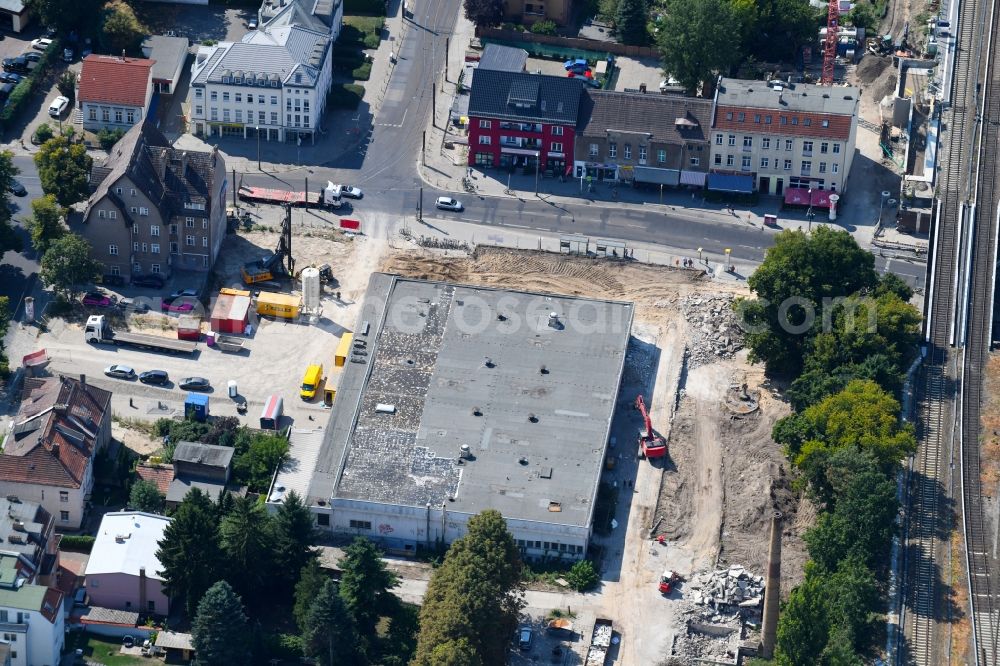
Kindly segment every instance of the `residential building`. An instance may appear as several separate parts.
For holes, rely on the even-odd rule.
[[[211,152],[185,151],[172,148],[169,141],[149,122],[134,126],[114,147],[110,155],[91,169],[91,185],[93,189],[81,222],[71,224],[71,229],[86,238],[92,246],[91,257],[104,265],[104,273],[129,278],[149,274],[169,275],[177,271],[209,271],[214,264],[226,232],[225,212],[228,184],[225,161],[216,148]]]
[[[77,98],[84,129],[95,132],[104,129],[127,129],[145,120],[153,97],[152,69],[155,61],[144,58],[134,58],[92,54],[84,58],[78,83]]]
[[[514,72],[524,72],[529,54],[524,49],[491,43],[487,43],[484,47],[477,65],[476,69],[487,70],[494,70]]]
[[[343,15],[343,0],[269,0],[259,9],[260,27],[246,34],[240,42],[224,42],[199,49],[193,65],[188,99],[191,128],[196,135],[258,137],[270,141],[315,141],[315,133],[321,122],[332,80],[332,46],[340,32]]]
[[[231,447],[204,444],[196,442],[179,442],[176,447],[173,456],[174,476],[166,494],[167,508],[173,508],[180,504],[191,488],[198,488],[214,500],[225,490],[230,478],[232,460],[235,450]]]
[[[26,501],[38,503],[55,518],[57,527],[62,530],[78,529],[82,524],[94,482],[94,457],[110,442],[111,418],[110,392],[87,383],[85,375],[77,379],[62,376],[42,379],[26,378],[21,405],[5,438],[0,463],[0,496],[14,496]]]
[[[54,533],[55,521],[52,515],[38,503],[23,500],[13,494],[0,499],[0,557],[11,558],[11,562],[18,573],[26,582],[46,586],[56,587],[58,582],[59,563],[58,536]]]
[[[365,340],[366,364],[347,362],[339,379],[337,405],[325,430],[292,429],[289,460],[279,469],[268,495],[269,508],[275,511],[293,490],[315,514],[317,526],[342,536],[361,535],[378,541],[391,552],[410,553],[449,544],[466,532],[467,521],[488,507],[501,512],[524,558],[576,560],[585,557],[592,532],[595,506],[630,337],[633,307],[627,303],[419,280],[379,273],[373,275],[358,315],[355,340]],[[421,316],[404,305],[421,303]],[[413,364],[413,350],[419,350],[419,360]]]
[[[571,0],[503,0],[504,21],[521,23],[529,25],[542,20],[549,20],[554,22],[558,25],[565,25],[571,20],[573,7]]]
[[[469,100],[469,166],[511,168],[522,167],[529,171],[539,170],[549,175],[565,175],[574,163],[574,144],[579,109],[584,90],[584,83],[576,79],[498,70],[481,70],[476,72]]]
[[[765,82],[720,78],[713,102],[711,133],[711,158],[709,188],[738,192],[756,191],[783,196],[788,188],[842,193],[845,189],[854,157],[860,91],[854,87],[801,84],[769,84]],[[719,186],[713,186],[713,177],[717,173]]]
[[[27,582],[20,574],[9,557],[0,555],[0,645],[4,645],[8,651],[11,666],[59,666],[64,643],[65,629],[63,606],[63,594],[57,589]]]
[[[711,101],[683,96],[585,90],[576,135],[574,178],[619,181],[629,184],[636,184],[676,186],[680,184],[703,185],[709,162],[708,131],[711,118]]]
[[[22,0],[3,0],[0,4],[0,29],[17,33],[21,33],[30,21],[32,15],[30,9],[26,6]]]
[[[172,95],[182,75],[188,56],[188,39],[174,36],[155,35],[147,38],[142,45],[143,56],[154,62],[151,70],[153,90],[162,94]]]
[[[110,512],[103,516],[86,568],[86,589],[92,606],[166,616],[169,612],[169,599],[163,588],[164,581],[160,563],[156,554],[170,519],[164,516],[136,511]]]

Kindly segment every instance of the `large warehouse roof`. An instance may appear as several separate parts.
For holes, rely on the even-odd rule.
[[[326,498],[418,507],[447,505],[450,511],[473,513],[495,507],[509,518],[579,526],[589,525],[633,319],[631,304],[413,280],[377,273],[371,279],[350,359],[341,378],[334,411],[308,492],[310,503]],[[468,445],[472,458],[461,459],[462,445]]]

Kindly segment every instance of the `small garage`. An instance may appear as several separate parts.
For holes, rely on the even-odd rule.
[[[15,33],[21,33],[30,21],[30,11],[21,0],[0,0],[0,28],[11,31]]]
[[[251,301],[249,292],[226,289],[222,289],[212,309],[211,320],[211,329],[216,332],[222,333],[243,334],[248,324]]]

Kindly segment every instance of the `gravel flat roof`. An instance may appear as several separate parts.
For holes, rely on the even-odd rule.
[[[349,359],[340,382],[335,408],[310,486],[309,499],[328,497],[418,507],[448,503],[449,510],[472,513],[494,507],[510,518],[580,526],[589,525],[621,379],[633,315],[632,304],[408,279],[377,273],[371,279]],[[470,447],[463,458],[462,445]]]

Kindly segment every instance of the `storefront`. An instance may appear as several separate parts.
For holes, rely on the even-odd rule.
[[[593,181],[618,181],[618,165],[614,164],[607,164],[588,162],[577,162],[575,169],[575,177],[581,179],[589,179]]]
[[[634,179],[636,184],[659,185],[674,187],[680,183],[681,174],[680,170],[658,168],[650,167],[636,166],[634,169]]]
[[[753,176],[749,175],[714,173],[708,174],[708,190],[717,192],[739,194],[750,194],[753,190],[754,180]]]

